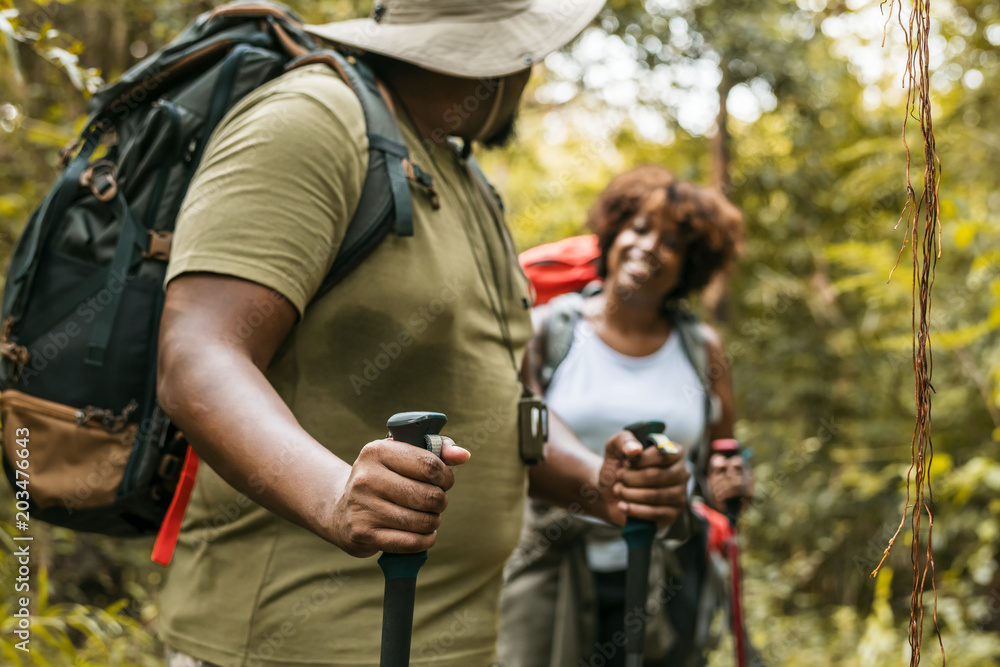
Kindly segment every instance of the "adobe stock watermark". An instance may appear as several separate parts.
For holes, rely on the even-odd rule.
[[[556,545],[571,531],[580,530],[580,516],[594,516],[593,508],[599,506],[604,502],[599,489],[589,483],[581,486],[577,492],[582,501],[574,501],[564,509],[549,507],[544,523],[540,523],[532,532],[532,541],[526,545],[522,540],[508,559],[507,570],[516,571],[533,562]],[[606,469],[602,469],[602,484],[612,485],[615,481],[610,477],[615,473]]]
[[[416,655],[423,659],[432,661],[447,654],[456,641],[465,635],[480,623],[480,619],[467,611],[467,610],[452,613],[452,620],[448,628],[433,639],[422,643],[416,650]]]
[[[474,429],[468,437],[458,444],[470,451],[474,452],[490,441],[509,421],[513,415],[513,411],[510,406],[498,406],[487,411],[487,415],[481,426]]]
[[[296,600],[289,609],[291,618],[282,622],[276,630],[270,633],[261,634],[253,646],[248,649],[244,664],[248,667],[261,667],[276,656],[281,648],[296,635],[300,626],[308,621],[314,614],[333,600],[351,577],[338,571],[326,571],[326,576],[320,584]]]
[[[112,449],[107,456],[94,459],[90,463],[88,469],[81,471],[74,479],[74,487],[71,492],[63,493],[60,499],[63,506],[70,514],[77,510],[86,508],[95,503],[88,503],[96,491],[105,490],[110,486],[116,486],[122,475],[129,457],[129,452],[123,449]],[[130,429],[133,434],[136,430]]]
[[[990,590],[986,598],[976,605],[981,608],[975,612],[971,629],[979,633],[995,633],[997,623],[1000,618],[1000,591],[994,588]],[[945,647],[948,660],[956,661],[961,656],[966,656],[966,659],[972,658],[969,654],[977,642],[969,642],[953,642]],[[930,664],[934,667],[943,666],[945,664],[940,652],[934,651]],[[973,664],[994,664],[985,662]],[[996,654],[990,656],[995,659]],[[978,659],[983,660],[981,654]]]
[[[662,611],[667,604],[683,589],[683,585],[672,577],[659,580],[644,605],[627,611],[624,618],[624,626],[627,631],[634,632],[647,625],[650,620]],[[613,634],[609,641],[595,643],[593,652],[589,659],[579,659],[578,667],[605,667],[612,663],[613,659],[625,648],[626,640],[626,632],[622,630]]]
[[[160,409],[155,409],[137,424],[127,423],[124,418],[129,408],[119,417],[113,418],[121,420],[121,429],[108,431],[109,435],[117,435],[117,445],[101,448],[100,456],[94,455],[89,461],[87,468],[80,470],[74,478],[74,488],[62,494],[60,499],[64,508],[71,514],[76,510],[93,506],[95,502],[90,502],[95,493],[117,487],[121,484],[124,471],[130,458],[139,451],[133,448],[140,442],[155,441],[168,425],[168,419],[165,410],[176,408],[175,404],[166,404]],[[80,411],[78,419],[83,419],[86,423],[102,414],[93,415],[87,420],[85,411]],[[109,429],[106,422],[105,429]]]
[[[201,528],[196,534],[197,543],[202,547],[206,546],[215,540],[223,530],[239,519],[249,509],[256,505],[254,500],[245,493],[239,493],[231,500],[218,503],[212,516],[202,522]],[[255,472],[248,477],[246,482],[251,492],[259,497],[268,489],[269,485],[261,474]],[[283,469],[296,457],[295,447],[285,446],[280,451],[280,457],[272,464],[272,472]]]
[[[413,311],[405,320],[405,325],[394,338],[379,344],[378,352],[362,360],[360,372],[354,372],[348,378],[356,395],[360,396],[363,390],[379,380],[383,373],[443,314],[447,311],[449,306],[457,302],[469,285],[445,279],[444,286],[437,297]]]
[[[16,559],[17,574],[13,588],[14,594],[22,594],[12,597],[10,606],[17,609],[11,613],[15,621],[11,623],[13,632],[21,641],[14,644],[15,648],[26,653],[30,652],[31,626],[30,599],[28,595],[31,590],[31,543],[34,537],[29,534],[30,528],[31,438],[30,428],[25,427],[13,429],[16,447],[12,453],[11,469],[14,473],[15,498],[14,507],[15,511],[14,526],[21,534],[12,536],[17,548],[7,556],[13,566]]]
[[[237,317],[235,331],[237,339],[246,340],[253,336],[256,331],[267,322],[281,304],[287,303],[288,299],[282,294],[272,289],[267,298],[255,302],[253,308],[244,316]],[[298,264],[290,276],[293,281],[308,282],[311,275],[315,275],[321,271],[329,257],[323,246],[309,248],[303,261]]]
[[[242,516],[244,512],[255,503],[244,493],[240,493],[231,501],[218,503],[216,513],[209,519],[203,522],[199,530],[195,533],[197,542],[202,548],[215,540],[223,530]],[[257,492],[262,492],[267,486],[262,483],[254,487]]]
[[[795,475],[809,465],[816,453],[837,437],[840,429],[833,416],[821,418],[816,436],[804,439],[789,451],[785,452],[776,462],[775,471],[770,480],[760,483],[755,483],[754,496],[750,501],[745,513],[748,518],[753,515],[755,521],[763,520],[760,513],[765,505],[781,491],[788,487]]]
[[[886,552],[886,546],[896,533],[898,523],[884,522],[879,530],[868,539],[864,555],[853,555],[852,561],[859,574],[867,579],[881,562]]]
[[[87,325],[93,323],[110,305],[116,301],[135,277],[115,271],[111,271],[105,286],[78,306],[69,319],[58,328],[48,333],[40,341],[26,341],[32,345],[30,357],[21,372],[20,379],[24,386],[28,387],[32,379],[40,376],[70,345],[74,340],[84,333],[82,324]]]
[[[431,134],[431,141],[440,144],[446,141],[449,132],[459,129],[465,121],[485,103],[492,103],[492,99],[499,86],[499,80],[491,78],[489,79],[481,79],[475,91],[471,94],[465,97],[461,103],[456,103],[442,114],[442,121],[447,124],[447,129],[441,127],[435,128]]]
[[[220,198],[231,194],[232,185],[245,173],[246,168],[259,163],[262,159],[257,153],[264,148],[273,145],[282,146],[286,138],[284,133],[295,126],[293,113],[285,107],[270,109],[266,117],[256,125],[253,134],[241,147],[240,160],[220,162],[212,165],[211,178],[197,179],[192,185],[188,195],[185,199],[181,217],[209,212],[216,205]],[[315,261],[315,256],[310,256],[310,261]]]

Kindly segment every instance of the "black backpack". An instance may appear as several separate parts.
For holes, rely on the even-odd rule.
[[[322,295],[344,276],[394,227],[397,235],[413,234],[409,179],[433,195],[431,179],[412,164],[395,119],[364,63],[321,48],[303,31],[301,22],[283,5],[258,1],[233,3],[203,14],[168,46],[144,60],[93,96],[85,129],[77,141],[63,152],[63,171],[48,196],[33,213],[13,254],[3,293],[0,345],[0,406],[5,474],[15,490],[17,509],[50,523],[82,531],[129,537],[156,533],[175,493],[187,445],[156,403],[157,338],[164,295],[163,284],[175,218],[211,133],[227,111],[247,94],[291,68],[320,61],[334,67],[359,97],[366,121],[369,145],[368,170],[361,199],[332,268],[317,295]]]

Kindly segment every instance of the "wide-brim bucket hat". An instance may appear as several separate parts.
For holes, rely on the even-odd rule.
[[[605,0],[387,0],[377,3],[370,18],[307,26],[307,31],[319,38],[414,64],[423,68],[448,75],[467,78],[499,77],[526,69],[569,42],[587,26],[604,4]]]

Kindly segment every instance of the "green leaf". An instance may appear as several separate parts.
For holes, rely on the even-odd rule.
[[[37,609],[38,613],[43,613],[48,606],[49,596],[49,586],[48,567],[44,562],[38,569],[37,584],[38,582],[38,594],[36,598]]]
[[[1000,323],[1000,310],[995,317],[991,316],[988,320],[965,326],[949,331],[936,333],[936,343],[945,349],[964,348],[995,330]]]

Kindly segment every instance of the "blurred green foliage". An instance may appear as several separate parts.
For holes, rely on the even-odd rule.
[[[521,248],[582,231],[587,208],[610,177],[636,163],[658,162],[699,183],[725,172],[727,195],[747,214],[747,250],[729,283],[725,307],[712,311],[734,368],[739,414],[737,436],[753,449],[758,496],[744,523],[745,604],[752,636],[769,665],[885,665],[906,663],[912,536],[905,525],[877,580],[870,577],[903,516],[914,410],[910,343],[911,251],[899,216],[906,197],[900,29],[890,22],[885,48],[879,3],[836,0],[756,0],[713,4],[700,0],[612,0],[588,34],[535,75],[525,99],[518,142],[482,159],[506,198],[511,225]],[[1000,663],[1000,391],[1000,197],[993,174],[1000,150],[1000,113],[991,98],[1000,82],[1000,0],[944,0],[934,5],[934,127],[944,175],[941,187],[943,238],[933,302],[935,458],[932,468],[937,612],[951,666]],[[111,78],[164,43],[210,2],[75,0],[45,4],[0,0],[0,257],[7,256],[28,215],[55,178],[57,149],[74,136],[96,77]],[[160,649],[146,633],[155,630],[157,567],[146,563],[150,545],[79,536],[34,525],[39,537],[33,577],[49,590],[33,593],[35,635],[51,664],[154,665]],[[304,0],[290,3],[311,23],[366,13],[370,2]],[[6,616],[13,607],[10,556],[0,566],[0,607]],[[712,99],[729,101],[725,149],[720,153]],[[920,184],[922,147],[912,121],[906,138],[915,152],[910,174]],[[941,662],[927,616],[923,664]],[[0,656],[11,662],[10,618],[0,623]],[[713,665],[732,664],[728,645],[714,654]],[[7,490],[0,492],[0,518],[11,510]]]
[[[32,531],[41,539],[30,542],[32,573],[27,577],[17,575],[18,563],[12,555],[4,557],[0,578],[5,585],[0,607],[0,652],[6,666],[73,665],[77,667],[100,667],[111,665],[153,667],[162,663],[156,640],[149,632],[147,625],[127,607],[148,598],[143,586],[159,580],[155,578],[136,588],[135,583],[125,581],[140,569],[119,558],[106,559],[104,565],[111,571],[97,572],[78,567],[87,554],[87,544],[68,535],[60,539],[46,531]],[[106,577],[124,577],[109,587],[124,596],[111,604],[96,605],[105,594],[90,595],[79,587],[88,574]],[[20,613],[24,596],[31,601],[28,642],[15,631],[24,629]],[[6,555],[24,547],[25,542],[15,543],[6,531],[1,531],[0,540]],[[26,580],[31,589],[17,593],[13,582]],[[53,549],[73,552],[70,559],[45,551]],[[88,603],[67,601],[84,598]],[[66,602],[55,603],[56,596]]]

